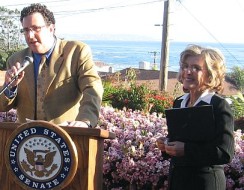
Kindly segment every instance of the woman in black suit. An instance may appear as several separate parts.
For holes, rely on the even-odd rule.
[[[190,45],[181,53],[180,60],[180,69],[178,79],[183,85],[183,89],[187,92],[182,96],[177,98],[174,102],[173,107],[176,108],[180,108],[205,105],[212,105],[213,107],[216,128],[213,141],[203,143],[181,142],[177,141],[171,142],[166,142],[164,138],[159,138],[157,141],[158,148],[163,152],[169,155],[171,158],[169,177],[169,190],[226,190],[226,182],[223,165],[230,162],[234,154],[234,144],[233,129],[234,131],[233,116],[230,107],[227,101],[218,94],[223,90],[223,85],[225,74],[224,56],[217,50],[208,48],[204,48],[196,45]]]

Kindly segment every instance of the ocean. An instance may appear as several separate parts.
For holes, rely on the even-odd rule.
[[[155,66],[159,69],[160,68],[161,46],[161,41],[152,41],[148,42],[144,41],[114,41],[86,40],[82,40],[86,43],[91,47],[94,61],[100,61],[105,63],[111,66],[115,72],[127,68],[139,68],[139,62],[149,62],[150,64]],[[224,43],[196,43],[196,44],[220,49],[225,56],[226,62],[227,71],[231,71],[234,66],[238,66],[243,68],[244,58],[244,44]],[[169,49],[169,64],[168,71],[178,71],[179,67],[179,59],[180,53],[184,50],[187,45],[193,43],[181,42],[170,42]]]

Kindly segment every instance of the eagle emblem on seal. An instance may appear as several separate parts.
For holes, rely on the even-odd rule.
[[[54,163],[53,164],[55,153],[56,155],[56,151],[44,150],[33,150],[33,151],[27,148],[24,148],[24,151],[26,155],[26,161],[24,158],[21,162],[21,165],[25,172],[29,172],[31,175],[32,176],[34,175],[38,177],[47,177],[52,174],[53,171],[58,168],[58,165]]]

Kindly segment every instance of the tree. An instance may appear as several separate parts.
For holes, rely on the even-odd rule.
[[[5,69],[6,67],[6,61],[11,54],[16,51],[20,49],[21,36],[20,31],[20,25],[19,16],[20,12],[16,9],[14,10],[10,10],[4,7],[0,7],[0,69]]]
[[[237,88],[237,89],[241,91],[242,94],[244,94],[244,68],[241,68],[237,66],[236,66],[232,68],[232,72],[230,73],[229,74],[230,79],[231,79]]]

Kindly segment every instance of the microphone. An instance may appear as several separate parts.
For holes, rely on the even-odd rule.
[[[24,59],[23,64],[22,62],[21,67],[17,72],[11,79],[12,79],[9,83],[4,85],[4,86],[0,92],[0,96],[16,79],[17,79],[19,74],[29,65],[31,64],[29,63],[33,63],[33,58],[28,56],[27,55]]]
[[[15,78],[16,79],[21,72],[29,65],[31,64],[29,63],[33,63],[33,58],[28,56],[27,55],[24,59],[23,63],[21,65],[21,69],[20,67],[16,74],[12,77],[12,79]]]

